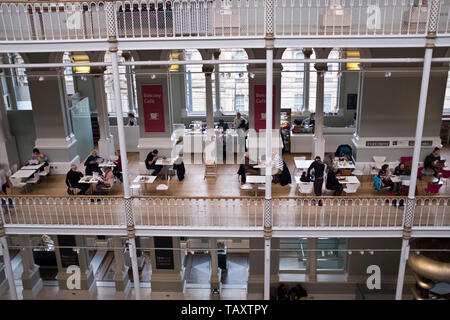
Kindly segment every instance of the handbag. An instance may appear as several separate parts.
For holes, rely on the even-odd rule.
[[[301,177],[300,180],[302,182],[311,182],[311,178],[310,175],[305,172],[303,172]]]

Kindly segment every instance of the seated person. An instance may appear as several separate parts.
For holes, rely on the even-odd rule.
[[[343,186],[339,181],[336,176],[338,172],[339,171],[337,167],[331,167],[331,168],[328,172],[327,176],[326,187],[329,190],[335,190],[334,195],[337,196],[341,196],[343,191]]]
[[[351,155],[347,153],[343,154],[343,157],[342,157],[344,161],[350,162],[351,160]]]
[[[40,168],[40,171],[43,171],[43,167],[45,167],[49,165],[48,162],[48,158],[36,148],[34,148],[30,159],[26,163],[26,165],[33,165],[44,164],[44,166]]]
[[[121,159],[120,150],[116,150],[115,154],[117,157],[117,159],[112,163],[116,166],[113,169],[113,173],[121,182],[122,180],[122,168]]]
[[[69,189],[69,190],[74,191],[75,188],[80,189],[80,192],[78,192],[78,195],[85,195],[86,191],[90,188],[88,183],[79,183],[79,181],[83,176],[83,175],[79,170],[78,172],[77,166],[76,164],[72,164],[70,169],[66,175],[66,181],[65,179],[66,184]]]
[[[280,176],[283,171],[284,164],[282,159],[275,151],[273,152],[272,153],[272,169],[273,183],[279,183],[280,181]]]
[[[85,173],[87,175],[91,175],[94,173],[92,172],[97,172],[100,174],[102,174],[101,170],[99,167],[99,160],[102,159],[102,158],[98,156],[96,151],[94,149],[91,154],[86,160],[84,164],[85,168],[86,166]]]
[[[244,120],[246,124],[247,122],[247,120],[246,119],[242,117],[240,112],[237,112],[236,115],[235,119],[233,121],[233,125],[234,129],[238,129],[239,125],[240,127],[242,123],[242,120]]]
[[[245,165],[245,171],[246,175],[259,175],[259,169],[255,169],[254,166],[257,164],[250,164],[250,157],[249,152],[245,152],[244,156],[245,162],[244,167]]]
[[[401,162],[395,169],[394,171],[394,175],[399,176],[409,175],[409,173],[406,167],[405,163]]]
[[[223,121],[225,120],[221,119],[220,118],[218,126],[220,129],[221,127],[223,131],[227,131],[229,128],[228,129],[228,124]]]
[[[109,168],[105,168],[104,176],[102,176],[97,184],[96,189],[102,191],[100,190],[108,189],[110,188],[112,184],[112,180],[114,179],[114,175],[111,169]]]
[[[389,166],[388,164],[384,164],[378,174],[378,176],[382,182],[384,186],[389,186],[390,188],[390,192],[392,193],[394,189],[394,183],[391,181],[390,176],[392,175],[390,171]]]
[[[439,160],[440,161],[441,160],[440,155],[440,149],[436,147],[431,154],[430,154],[425,158],[424,163],[424,170],[428,171],[423,173],[432,175],[437,178],[439,177],[440,169],[441,169]]]
[[[147,170],[149,170],[153,169],[154,171],[152,175],[155,176],[157,176],[162,169],[164,167],[160,165],[156,165],[156,163],[158,156],[159,151],[156,149],[155,149],[147,155],[145,162],[145,163]]]
[[[297,134],[302,132],[302,123],[299,119],[295,119],[297,120],[294,120],[294,125],[292,131],[293,133],[297,133]]]
[[[334,166],[335,156],[333,153],[329,153],[331,154],[326,155],[323,162],[327,167],[326,171],[327,170],[328,171]]]

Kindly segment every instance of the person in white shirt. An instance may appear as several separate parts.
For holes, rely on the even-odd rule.
[[[128,126],[136,126],[137,124],[137,119],[135,117],[134,113],[130,112],[128,115]]]
[[[246,119],[242,117],[240,112],[237,112],[236,115],[235,120],[234,118],[233,125],[234,129],[237,129],[241,124],[243,119],[247,124],[247,120]]]

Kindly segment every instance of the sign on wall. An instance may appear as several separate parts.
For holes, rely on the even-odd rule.
[[[143,85],[142,88],[143,110],[144,114],[144,118],[145,132],[165,132],[164,110],[163,93],[163,89],[162,85]]]
[[[254,125],[257,132],[261,129],[266,129],[266,85],[255,85],[254,88]],[[272,119],[272,129],[276,128],[275,127],[275,86],[273,86],[273,106],[272,110],[273,114]]]
[[[155,248],[167,248],[170,250],[155,250],[156,269],[167,269],[174,270],[174,257],[172,237],[154,237],[154,244]]]

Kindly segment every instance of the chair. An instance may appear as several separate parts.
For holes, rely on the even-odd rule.
[[[22,189],[26,187],[27,185],[27,183],[26,182],[22,182],[21,179],[12,177],[10,177],[10,181],[13,187],[15,188]]]
[[[217,168],[217,166],[214,160],[210,161],[207,161],[205,164],[205,166],[204,179],[209,178],[209,177],[216,178]]]
[[[300,194],[304,194],[309,195],[313,193],[313,189],[314,185],[313,183],[303,182],[302,182],[298,184],[299,188],[299,190],[298,188]]]
[[[39,176],[45,176],[49,175],[50,171],[50,166],[48,165],[44,167],[43,170],[44,171],[39,172]]]
[[[343,191],[347,194],[352,194],[356,193],[360,185],[361,184],[347,184],[346,188],[343,189]]]
[[[134,184],[130,186],[130,189],[133,196],[134,194],[134,193],[137,189],[138,194],[142,193],[141,192],[141,185],[139,184]]]
[[[438,194],[440,189],[442,186],[442,184],[427,183],[429,184],[425,190],[426,194],[429,195]]]
[[[447,185],[448,180],[450,177],[450,170],[441,169],[440,175],[443,180],[445,181],[446,185]]]
[[[40,178],[39,172],[38,174],[37,171],[32,177],[27,180],[27,183],[30,184],[37,184]]]
[[[354,175],[359,177],[361,178],[359,178],[362,183],[362,178],[364,175],[364,165],[359,165],[357,164],[354,166],[357,168],[352,171],[353,176]]]
[[[386,159],[386,157],[384,156],[373,156],[374,164],[373,163],[373,168],[378,170],[381,169],[381,168],[384,163]]]

